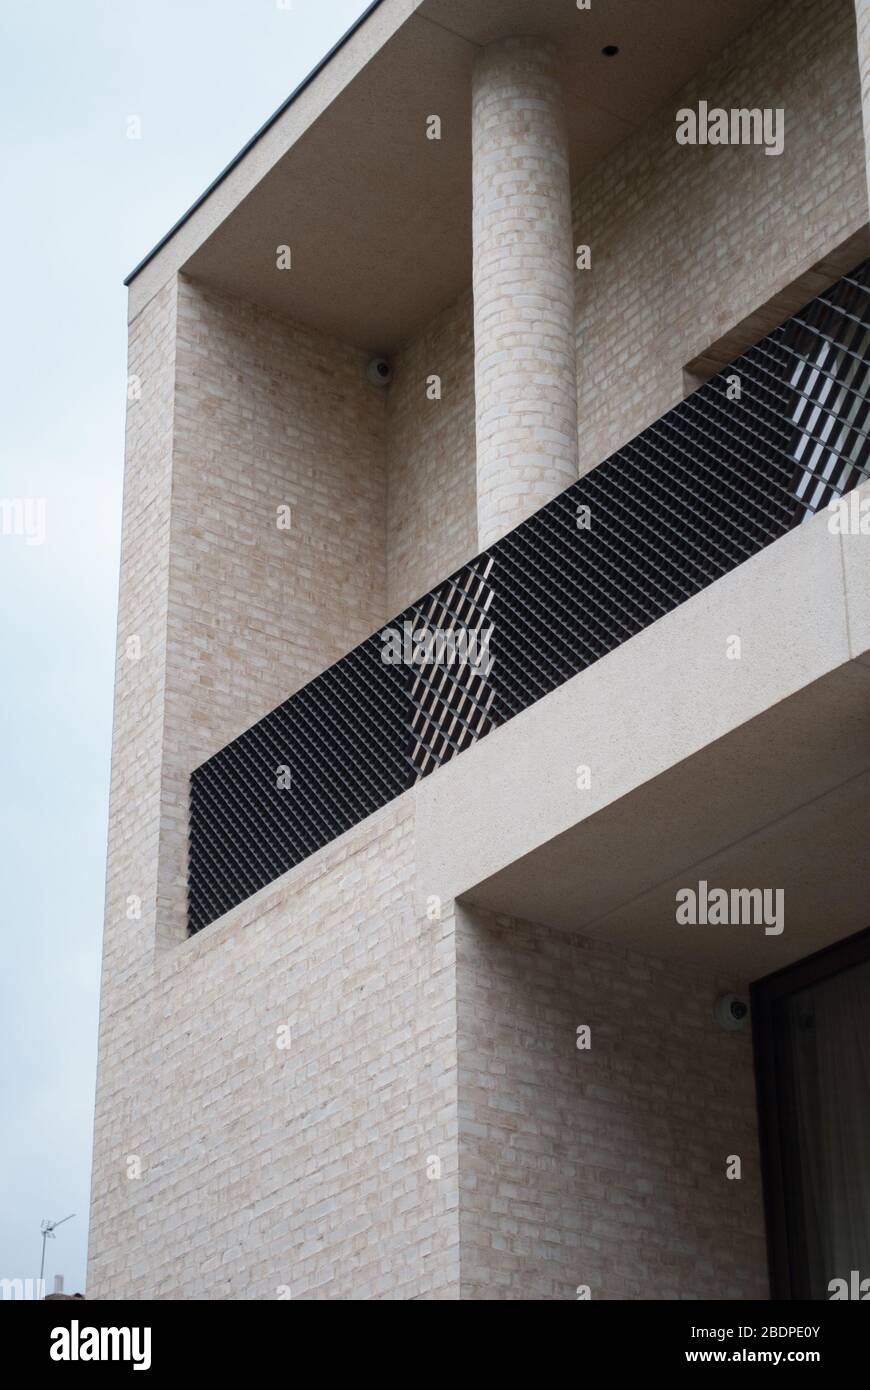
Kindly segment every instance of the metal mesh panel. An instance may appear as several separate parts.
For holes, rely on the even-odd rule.
[[[805,520],[869,475],[868,398],[870,391],[870,308],[866,262],[588,474],[390,623],[393,657],[381,632],[370,638],[193,772],[190,784],[189,928],[198,930],[379,808],[446,761]]]
[[[409,698],[414,710],[410,715],[412,742],[409,764],[416,775],[422,777],[488,732],[495,725],[491,713],[495,692],[489,680],[491,629],[489,613],[494,591],[488,579],[493,563],[490,556],[484,554],[413,606],[415,629],[431,639],[418,664],[410,668]],[[466,637],[463,645],[447,639],[447,634]]]

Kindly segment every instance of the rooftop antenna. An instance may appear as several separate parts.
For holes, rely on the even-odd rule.
[[[43,1220],[40,1227],[42,1235],[42,1255],[40,1271],[40,1288],[44,1277],[44,1269],[46,1241],[47,1238],[55,1238],[54,1233],[55,1229],[60,1225],[73,1218],[74,1213],[59,1221]]]

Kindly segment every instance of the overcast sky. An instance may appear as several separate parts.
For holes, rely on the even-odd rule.
[[[357,0],[85,0],[0,5],[0,136],[7,203],[0,227],[3,276],[0,345],[0,499],[19,499],[0,524],[0,875],[0,1279],[38,1276],[41,1220],[76,1214],[47,1245],[46,1278],[63,1273],[67,1291],[84,1290],[107,814],[126,379],[126,295],[122,279],[364,10]],[[126,138],[131,115],[141,121],[141,140]]]

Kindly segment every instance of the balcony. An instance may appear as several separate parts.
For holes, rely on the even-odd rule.
[[[870,360],[870,262],[865,262],[739,357],[628,444],[414,604],[192,772],[190,790],[188,926],[195,933],[383,806],[812,518],[870,476],[867,415]]]

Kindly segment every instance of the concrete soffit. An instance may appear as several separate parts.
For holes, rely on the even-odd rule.
[[[325,62],[129,278],[131,320],[178,270],[365,349],[388,352],[408,340],[469,285],[471,275],[470,74],[478,48],[506,34],[538,34],[553,38],[561,55],[573,179],[579,179],[660,108],[697,71],[753,21],[771,0],[661,0],[654,6],[619,0],[581,12],[563,0],[380,0]],[[276,248],[290,245],[293,269],[284,273],[276,269]],[[426,120],[432,114],[441,117],[441,140],[426,139]],[[621,49],[615,60],[601,54],[608,43]]]

